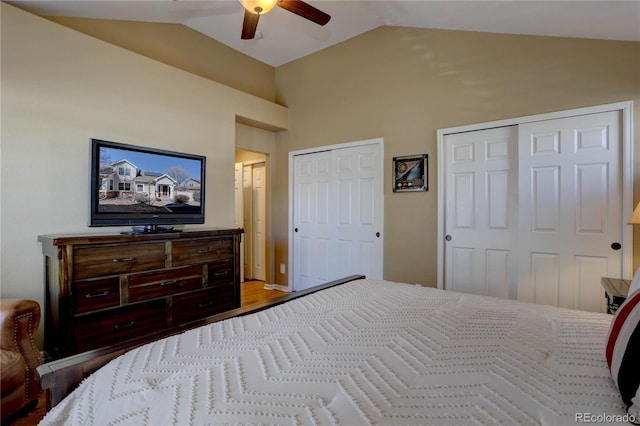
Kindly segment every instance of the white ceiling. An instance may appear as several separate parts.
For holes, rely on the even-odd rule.
[[[20,0],[7,2],[39,15],[97,18],[184,24],[234,49],[272,66],[277,66],[315,52],[383,25],[537,35],[636,41],[640,41],[640,0],[624,1],[533,1],[527,0],[495,1],[473,0],[469,1],[343,0],[308,0],[307,2],[333,17],[326,26],[320,26],[278,7],[260,17],[255,40],[240,40],[244,8],[235,0],[196,1],[192,0],[134,0],[100,0],[42,1]]]

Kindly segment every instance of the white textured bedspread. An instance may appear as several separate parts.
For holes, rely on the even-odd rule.
[[[467,424],[546,425],[576,424],[576,416],[624,415],[623,404],[605,366],[604,347],[611,316],[464,294],[384,281],[361,280],[319,292],[256,314],[220,322],[146,345],[119,357],[85,380],[80,387],[46,416],[42,424],[130,425],[283,424],[359,425],[364,424]]]

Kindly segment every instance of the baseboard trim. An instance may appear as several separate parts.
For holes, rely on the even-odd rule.
[[[275,284],[269,284],[265,283],[264,288],[266,290],[276,290],[286,292],[290,292],[289,288],[286,286]]]

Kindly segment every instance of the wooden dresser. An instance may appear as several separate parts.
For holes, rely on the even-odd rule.
[[[210,229],[170,233],[129,235],[42,235],[37,238],[42,244],[45,263],[46,298],[45,303],[45,351],[54,359],[122,342],[169,332],[173,329],[215,314],[240,307],[240,245],[242,229]]]

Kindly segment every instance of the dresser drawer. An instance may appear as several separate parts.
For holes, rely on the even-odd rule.
[[[202,319],[240,306],[239,259],[242,230],[216,228],[170,233],[125,235],[117,233],[97,234],[46,235],[37,237],[43,245],[46,293],[44,319],[44,350],[55,360],[85,351],[123,342],[127,345],[171,334],[184,327],[195,326]]]
[[[72,352],[80,352],[117,343],[166,329],[167,325],[166,305],[164,299],[150,302],[128,306],[98,313],[75,317],[73,335],[75,344]]]
[[[209,286],[214,286],[224,284],[228,284],[233,283],[234,279],[233,266],[233,259],[227,259],[220,261],[214,262],[207,265],[208,273],[208,282]]]
[[[205,239],[185,241],[177,241],[172,243],[172,267],[180,266],[197,263],[202,263],[229,258],[233,257],[233,241],[229,238],[219,238],[217,239]]]
[[[76,247],[74,251],[73,264],[75,280],[87,278],[164,268],[165,264],[165,245],[162,241],[158,243],[132,244],[124,244],[100,246]]]
[[[228,310],[235,308],[234,303],[234,289],[233,285],[228,285],[177,296],[173,297],[173,315],[174,325],[176,325],[203,318]]]
[[[129,303],[167,296],[178,293],[200,289],[203,287],[203,267],[200,265],[146,273],[135,274],[128,276],[128,281]]]
[[[120,290],[118,277],[111,277],[102,279],[74,282],[72,294],[73,296],[73,313],[78,314],[96,310],[119,306],[120,302]]]

